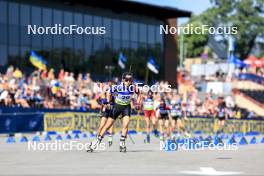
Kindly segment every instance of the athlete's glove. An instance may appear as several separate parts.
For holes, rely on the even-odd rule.
[[[135,105],[135,110],[140,110],[140,106],[137,102]]]

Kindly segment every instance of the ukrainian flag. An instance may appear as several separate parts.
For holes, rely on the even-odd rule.
[[[29,59],[32,64],[33,65],[39,69],[44,70],[46,70],[47,61],[43,59],[43,58],[39,56],[33,51],[31,51]]]
[[[52,86],[51,90],[53,94],[56,94],[59,89],[60,91],[60,82],[58,81],[54,81],[50,84],[52,84]]]

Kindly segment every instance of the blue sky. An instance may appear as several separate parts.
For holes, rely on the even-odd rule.
[[[187,10],[190,11],[195,14],[199,14],[208,8],[211,7],[210,0],[133,0],[131,1],[136,1],[146,3],[158,5],[162,6],[166,6],[178,8],[183,10]],[[189,19],[187,18],[179,18],[178,23],[179,24],[181,24],[187,21]]]

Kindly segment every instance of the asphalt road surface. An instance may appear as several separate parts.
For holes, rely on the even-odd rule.
[[[106,143],[106,149],[104,145],[100,146],[100,150],[88,154],[83,147],[92,139],[64,140],[56,146],[64,144],[65,148],[59,150],[46,145],[47,143],[54,144],[55,140],[45,142],[41,142],[34,146],[27,143],[21,143],[17,142],[12,144],[7,144],[4,137],[0,137],[0,175],[64,175],[68,176],[83,175],[171,175],[264,175],[264,144],[259,143],[242,146],[238,145],[236,150],[186,150],[180,149],[177,151],[168,151],[160,150],[159,140],[152,136],[151,144],[144,144],[144,135],[131,135],[135,142],[134,145],[128,137],[127,142],[127,153],[119,153],[119,135],[114,135],[114,144],[109,148]],[[67,143],[69,148],[71,141],[73,146],[71,151],[65,145]],[[257,136],[258,142],[263,136]],[[33,151],[35,146],[38,151]],[[107,137],[103,140],[107,142]],[[41,151],[46,149],[49,151]],[[80,150],[76,146],[78,145]]]

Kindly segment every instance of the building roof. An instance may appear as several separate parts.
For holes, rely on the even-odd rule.
[[[188,17],[192,16],[190,11],[181,10],[177,8],[174,8],[165,6],[161,6],[143,3],[139,2],[124,0],[60,0],[58,1],[62,1],[71,5],[78,4],[83,4],[89,6],[100,8],[110,9],[117,13],[124,13],[122,12],[132,13],[140,15],[144,15],[154,17],[160,19],[164,19],[180,17]]]

